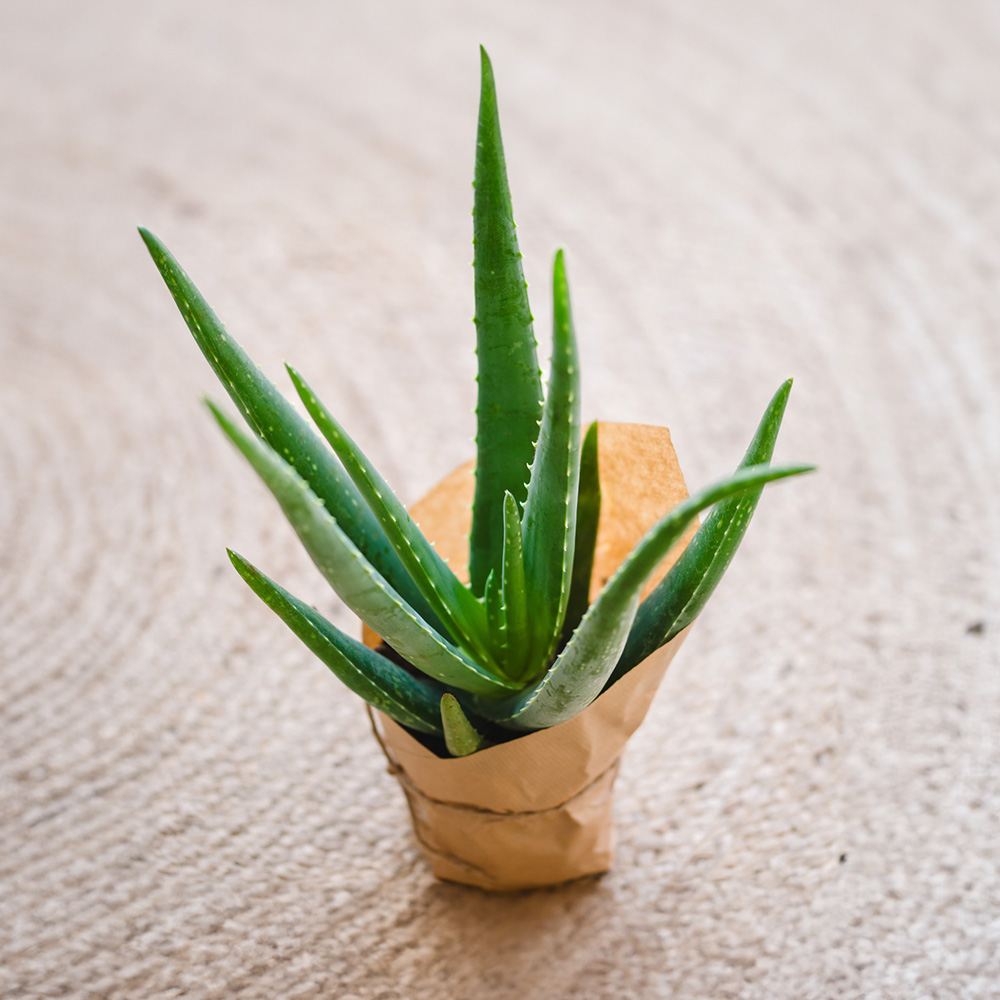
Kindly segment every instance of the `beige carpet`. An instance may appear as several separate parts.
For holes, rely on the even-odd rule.
[[[5,5],[0,33],[0,995],[6,998],[679,998],[983,998],[1000,996],[1000,678],[997,553],[1000,549],[1000,15],[994,3],[867,2],[502,3],[39,2]],[[671,670],[618,780],[619,861],[608,877],[503,899],[432,881],[411,841],[403,797],[386,772],[361,708],[252,596],[226,562],[227,543],[349,626],[265,493],[213,426],[198,397],[219,394],[133,230],[142,222],[167,240],[246,348],[278,379],[285,357],[306,373],[407,501],[472,454],[474,387],[470,208],[479,41],[491,50],[498,77],[514,201],[543,344],[548,340],[548,267],[555,246],[566,246],[584,366],[585,417],[669,424],[692,487],[734,466],[769,395],[788,374],[797,377],[779,455],[820,463],[821,476],[770,490],[730,575]]]

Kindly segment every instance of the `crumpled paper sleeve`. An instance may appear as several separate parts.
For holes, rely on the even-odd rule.
[[[461,758],[441,759],[395,722],[373,711],[374,730],[408,801],[418,842],[437,877],[494,890],[513,890],[553,884],[609,869],[614,853],[612,789],[624,744],[642,721],[669,664],[686,635],[685,631],[627,674],[580,714],[564,723]],[[666,428],[602,422],[597,430],[602,501],[591,593],[592,599],[642,535],[667,511],[689,495]],[[453,472],[410,510],[415,519],[459,577],[465,578],[473,489],[472,462]],[[693,528],[647,586],[647,593],[680,553]],[[381,640],[366,628],[365,641],[373,647]]]

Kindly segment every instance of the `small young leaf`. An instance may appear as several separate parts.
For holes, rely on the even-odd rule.
[[[522,543],[521,526],[517,502],[509,491],[505,494],[504,515],[505,519],[504,528],[503,567],[501,588],[507,647],[506,666],[508,675],[518,680],[522,679],[529,671],[531,664],[528,660],[530,649],[529,617]]]
[[[147,229],[138,230],[196,343],[247,423],[307,481],[341,528],[391,586],[423,616],[436,624],[436,619],[398,559],[383,532],[343,469],[310,427],[237,344],[165,245]]]
[[[601,504],[601,494],[598,463],[598,424],[594,421],[588,429],[581,448],[580,471],[577,507],[577,517],[572,578],[563,629],[563,643],[567,642],[588,608]]]
[[[317,657],[350,689],[376,708],[403,725],[421,732],[443,735],[438,701],[445,693],[440,685],[429,679],[415,677],[401,667],[343,633],[312,608],[290,594],[237,553],[227,550],[235,568],[260,599],[275,612]]]
[[[533,326],[514,223],[500,130],[494,76],[487,53],[481,49],[482,80],[474,182],[474,276],[478,364],[477,449],[476,478],[470,544],[470,577],[473,593],[483,595],[488,572],[501,565],[503,538],[503,508],[505,492],[511,492],[520,505],[525,500],[528,469],[533,456],[542,406],[542,393]]]
[[[548,665],[559,639],[568,601],[574,554],[572,543],[575,539],[580,462],[580,408],[579,365],[562,250],[555,255],[553,274],[554,319],[551,370],[538,441],[531,470],[523,520],[525,576],[531,603],[532,658],[542,670]]]
[[[741,542],[761,495],[762,487],[727,499],[716,505],[677,561],[648,597],[641,604],[624,650],[608,682],[609,686],[690,624],[698,616],[719,583]],[[789,379],[775,393],[738,468],[770,462],[792,384]]]
[[[503,695],[515,687],[511,683],[491,675],[433,629],[388,585],[339,527],[297,472],[260,439],[246,434],[216,408],[209,404],[218,422],[268,486],[317,567],[345,603],[405,659],[423,672],[449,686],[489,696]]]
[[[647,532],[618,568],[583,618],[579,627],[547,673],[531,688],[500,702],[475,699],[476,710],[507,728],[527,730],[546,728],[567,720],[587,706],[600,692],[618,660],[636,613],[642,586],[699,512],[719,500],[765,483],[810,471],[813,466],[753,466],[709,487],[675,507]]]
[[[479,732],[471,724],[455,696],[445,692],[440,699],[440,718],[447,748],[453,757],[463,757],[485,748],[490,745]]]
[[[500,577],[495,570],[491,570],[487,578],[484,597],[489,631],[491,639],[491,645],[501,663],[506,664],[507,660],[507,624],[506,609],[503,602],[502,585]]]

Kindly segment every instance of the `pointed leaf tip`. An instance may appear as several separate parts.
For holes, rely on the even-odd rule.
[[[143,226],[138,226],[137,230],[147,250],[157,265],[162,270],[160,263],[161,259],[168,257],[169,253],[164,243],[150,230]]]

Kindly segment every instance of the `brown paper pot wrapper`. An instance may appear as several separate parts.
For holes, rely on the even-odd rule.
[[[566,722],[461,758],[441,759],[395,722],[372,711],[375,733],[408,800],[417,839],[436,877],[497,891],[547,886],[610,869],[615,843],[611,794],[624,745],[643,719],[669,663],[685,637],[684,632],[632,670],[582,712]],[[598,437],[602,501],[591,593],[592,599],[642,535],[666,511],[688,496],[667,429],[639,425],[600,423]],[[412,508],[413,517],[460,577],[466,565],[473,485],[472,463],[455,471]],[[651,589],[681,551],[683,543],[668,558],[646,588]],[[365,642],[377,646],[379,637],[365,629]]]

